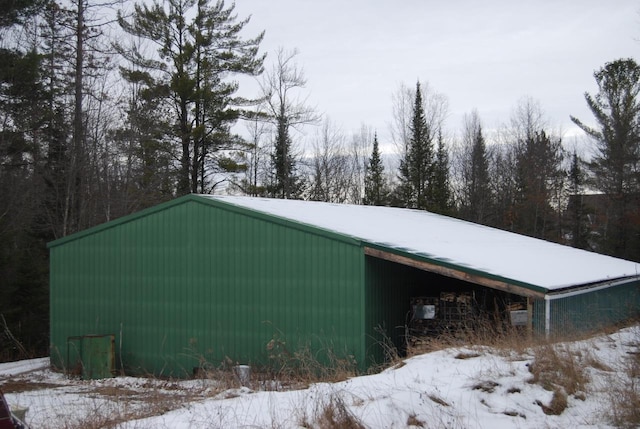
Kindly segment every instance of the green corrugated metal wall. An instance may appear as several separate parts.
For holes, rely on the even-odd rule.
[[[145,371],[165,375],[189,375],[201,357],[215,365],[228,357],[234,362],[259,364],[268,361],[267,343],[276,336],[291,351],[308,344],[318,349],[329,346],[337,353],[350,352],[361,365],[365,360],[364,315],[364,258],[359,242],[328,233],[319,234],[308,228],[193,196],[189,196],[114,223],[111,227],[102,227],[51,244],[51,353],[54,364],[63,365],[67,336],[114,333],[119,364],[131,371]]]
[[[549,323],[549,332],[552,336],[557,335],[567,335],[577,332],[588,332],[618,323],[640,315],[640,281],[630,281],[629,283],[616,285],[612,287],[590,291],[580,294],[550,300],[549,305],[550,315],[548,319]],[[534,305],[534,331],[541,334],[546,333],[546,300],[535,300]]]

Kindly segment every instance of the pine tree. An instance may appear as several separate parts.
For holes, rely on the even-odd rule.
[[[527,138],[521,150],[517,152],[516,165],[517,172],[516,181],[516,194],[514,210],[515,214],[515,231],[539,238],[550,239],[559,239],[559,226],[551,204],[555,183],[565,174],[561,167],[564,157],[560,139],[549,137],[543,129],[535,132]]]
[[[477,123],[477,128],[474,130],[469,172],[469,177],[466,178],[467,186],[465,190],[467,206],[464,208],[465,218],[473,222],[484,224],[488,223],[488,217],[492,199],[489,175],[489,161],[481,125]]]
[[[19,0],[3,3],[0,15],[0,30],[3,35],[0,50],[0,115],[3,119],[0,123],[0,196],[0,287],[0,330],[11,333],[18,341],[0,333],[0,361],[24,359],[48,353],[48,261],[46,242],[54,238],[45,224],[47,214],[43,207],[45,196],[42,173],[47,154],[46,125],[49,116],[45,85],[43,81],[43,58],[34,45],[24,43],[28,37],[12,38],[12,30],[27,32],[21,27],[42,6],[40,1]]]
[[[284,113],[277,120],[277,131],[274,144],[274,151],[272,154],[272,162],[275,178],[274,183],[270,188],[270,192],[273,197],[284,199],[298,198],[302,187],[301,180],[296,173],[296,163],[292,148],[292,143],[289,130],[288,121]]]
[[[416,85],[416,91],[411,123],[409,127],[410,135],[408,150],[404,157],[400,162],[399,175],[400,184],[396,191],[397,197],[404,206],[409,208],[428,209],[430,203],[429,199],[430,195],[429,188],[432,184],[434,172],[434,162],[432,130],[428,126],[425,114],[419,81]]]
[[[452,209],[452,200],[450,184],[449,161],[449,157],[441,131],[438,134],[438,144],[435,162],[433,166],[433,178],[431,182],[429,191],[431,204],[428,210],[442,214],[450,214]]]
[[[570,244],[574,247],[585,249],[589,249],[589,235],[587,227],[587,210],[583,201],[583,197],[585,177],[582,167],[583,162],[579,157],[575,151],[571,156],[571,164],[569,168],[569,182],[568,186],[569,200],[567,209],[569,216],[571,235],[571,239]]]
[[[363,203],[366,205],[373,205],[380,206],[388,204],[388,192],[385,180],[384,167],[379,149],[379,145],[376,132],[374,136],[373,147],[371,155],[368,161],[365,175],[364,190],[365,193]]]
[[[132,66],[125,72],[124,77],[142,73],[143,79],[149,86],[164,90],[167,102],[171,103],[174,111],[174,137],[179,149],[178,157],[180,164],[177,189],[179,194],[209,190],[205,183],[205,162],[207,158],[215,162],[212,151],[234,149],[233,143],[238,141],[229,133],[230,127],[240,116],[239,105],[245,102],[233,97],[238,88],[236,83],[223,80],[231,74],[257,75],[262,72],[263,57],[257,54],[264,32],[252,39],[241,39],[240,33],[250,19],[238,21],[233,13],[235,5],[226,8],[223,0],[210,5],[208,0],[170,0],[164,3],[136,4],[131,22],[119,15],[119,25],[128,33],[156,44],[159,57],[147,56],[136,47],[128,48],[117,45],[118,50]]]
[[[172,123],[168,122],[165,110],[167,106],[163,99],[164,94],[155,87],[149,87],[143,84],[131,83],[124,125],[112,131],[113,140],[126,162],[127,167],[121,179],[123,187],[118,192],[122,204],[121,211],[127,213],[140,210],[160,203],[172,198],[174,194],[176,179],[171,147],[173,142],[167,136],[171,135]],[[135,82],[136,77],[129,74],[128,81]]]
[[[11,1],[2,1],[2,10],[0,14],[0,28],[21,24],[27,19],[36,14],[45,2],[42,0],[11,0]]]
[[[598,124],[598,128],[592,128],[573,116],[571,120],[590,136],[596,144],[596,154],[589,163],[588,167],[594,179],[593,186],[605,195],[608,201],[608,216],[606,229],[603,229],[604,243],[603,252],[634,260],[640,260],[640,246],[638,240],[640,233],[640,224],[637,220],[640,212],[640,181],[637,173],[640,167],[640,67],[633,59],[621,59],[608,63],[594,74],[599,92],[594,96],[586,92],[585,97],[588,106]]]

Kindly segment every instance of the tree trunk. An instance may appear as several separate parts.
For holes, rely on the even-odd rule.
[[[84,0],[78,0],[77,5],[76,40],[76,55],[74,93],[75,91],[74,116],[74,124],[73,149],[71,175],[70,192],[68,196],[70,214],[65,223],[64,231],[64,235],[80,230],[83,226],[82,217],[82,207],[83,203],[82,192],[83,181],[82,172],[84,165],[84,146],[83,97],[84,41]]]

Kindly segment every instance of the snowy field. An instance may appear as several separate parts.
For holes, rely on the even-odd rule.
[[[28,408],[26,419],[32,428],[116,427],[123,428],[261,428],[336,427],[399,428],[602,428],[615,427],[612,417],[617,412],[615,402],[626,401],[625,395],[637,388],[631,381],[638,374],[630,370],[632,362],[637,364],[640,341],[640,326],[582,341],[530,348],[495,348],[478,347],[451,348],[409,358],[378,374],[352,378],[342,382],[313,384],[304,390],[272,391],[229,385],[222,389],[216,380],[195,380],[173,381],[126,377],[89,381],[71,379],[49,370],[47,358],[0,365],[0,386],[11,406]],[[548,414],[556,412],[554,395],[566,397],[558,415]],[[545,362],[552,367],[544,369]]]

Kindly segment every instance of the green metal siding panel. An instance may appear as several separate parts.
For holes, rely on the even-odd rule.
[[[570,333],[575,331],[580,332],[589,331],[612,325],[630,318],[637,317],[640,313],[640,282],[636,281],[594,291],[552,300],[550,304],[549,332],[553,335]]]
[[[592,331],[640,316],[640,282],[635,281],[607,288],[590,291],[564,297],[554,298],[552,294],[549,301],[542,299],[533,301],[533,332],[542,335],[548,334],[552,336],[564,336],[576,333]],[[547,305],[549,310],[549,315],[547,315]]]
[[[361,247],[303,228],[292,228],[281,222],[270,222],[268,218],[186,199],[182,204],[174,204],[108,228],[51,246],[51,324],[52,358],[64,349],[67,337],[89,334],[115,333],[119,363],[132,370],[184,375],[197,365],[200,357],[217,364],[227,357],[236,362],[263,363],[267,361],[266,344],[275,336],[283,336],[290,351],[308,344],[334,347],[337,352],[353,353],[359,362],[364,361],[362,324],[364,316],[362,253]]]

